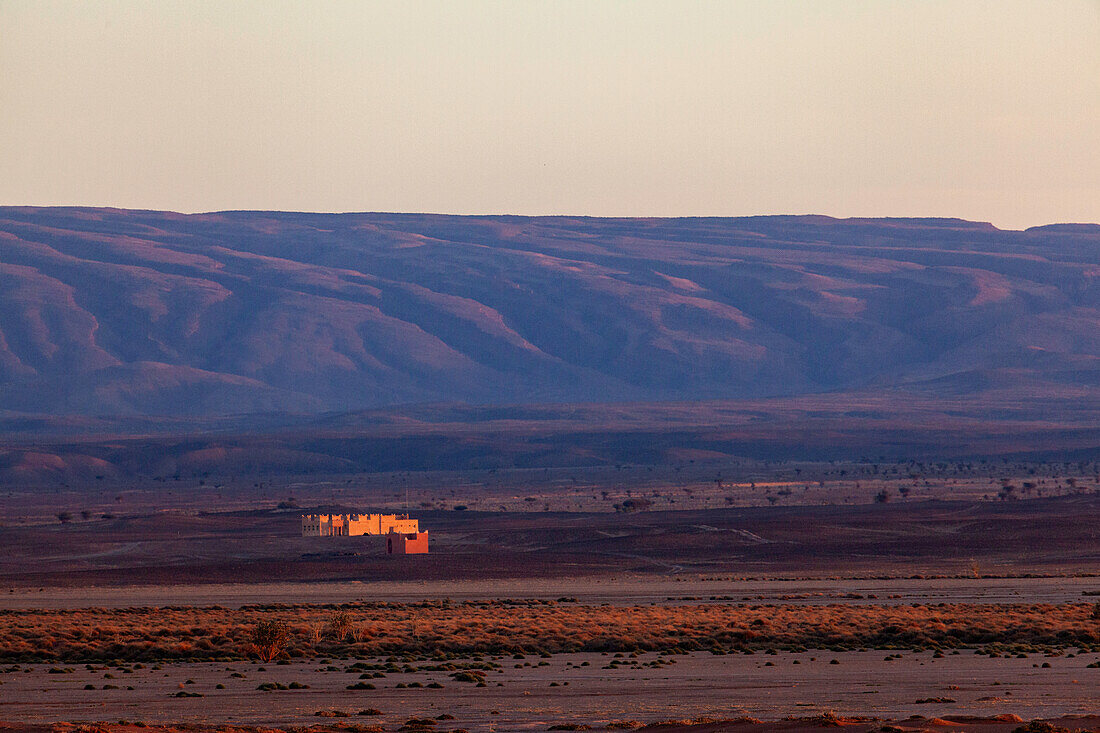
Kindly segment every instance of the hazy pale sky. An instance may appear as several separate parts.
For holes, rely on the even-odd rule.
[[[0,0],[0,204],[81,204],[197,211],[243,209],[660,216],[819,213],[841,216],[959,216],[1013,228],[1061,221],[1100,221],[1100,0],[712,2],[630,0],[377,2],[165,2]]]

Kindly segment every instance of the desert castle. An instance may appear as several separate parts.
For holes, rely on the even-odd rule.
[[[371,535],[385,535],[387,539],[387,553],[392,554],[420,554],[428,552],[428,532],[419,530],[418,520],[410,519],[408,515],[356,514],[310,514],[301,516],[302,537],[337,537]]]
[[[301,516],[303,536],[340,536],[383,535],[391,533],[415,533],[419,531],[418,520],[410,519],[408,515],[356,514],[310,514]]]

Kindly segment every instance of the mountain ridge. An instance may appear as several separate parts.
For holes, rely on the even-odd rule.
[[[974,398],[977,415],[984,395],[1031,397],[1068,392],[1096,407],[1100,369],[1100,225],[1058,224],[1016,231],[955,219],[837,219],[819,216],[648,218],[477,216],[372,213],[224,212],[196,214],[83,207],[0,207],[0,410],[28,415],[205,418],[218,415],[281,412],[307,415],[439,402],[494,404],[748,400],[862,390],[921,391],[938,381]]]

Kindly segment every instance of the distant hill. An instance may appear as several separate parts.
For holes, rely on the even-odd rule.
[[[972,414],[1020,400],[1063,400],[1086,412],[1100,410],[1100,225],[1056,225],[1019,232],[953,219],[837,219],[821,216],[662,219],[231,212],[194,215],[108,208],[0,208],[0,408],[10,420],[73,416],[163,416],[174,420],[271,413],[321,414],[422,403],[522,404],[739,400],[849,392],[890,397],[884,404],[941,395],[965,399]]]

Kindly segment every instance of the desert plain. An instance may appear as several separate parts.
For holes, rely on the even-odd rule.
[[[268,477],[265,482],[185,482],[167,503],[161,487],[71,487],[49,494],[14,488],[3,498],[6,522],[0,541],[0,717],[20,730],[66,721],[76,727],[249,726],[345,731],[613,729],[660,725],[662,730],[786,730],[842,726],[860,730],[1012,730],[1038,719],[1066,729],[1094,729],[1100,683],[1100,590],[1096,536],[1100,512],[1092,466],[1023,462],[1012,470],[914,472],[840,463],[799,466],[797,483],[783,478],[792,467],[754,468],[753,480],[712,480],[713,466],[658,475],[644,491],[574,467],[568,480],[518,483],[514,474],[352,479]],[[368,506],[413,514],[432,534],[430,555],[389,557],[378,537],[305,538],[299,532],[300,514]],[[270,659],[261,659],[255,631],[264,621],[284,624],[286,637]],[[442,500],[424,501],[426,480],[446,486]],[[802,503],[815,490],[840,501]]]
[[[1100,729],[1100,469],[1098,458],[1097,224],[1060,224],[1015,231],[957,219],[837,219],[821,216],[650,219],[263,212],[182,213],[115,209],[1,207],[0,345],[0,718],[13,733],[135,733],[140,729],[340,732],[651,729],[761,733],[844,727],[855,733],[1044,733]],[[302,513],[408,512],[431,534],[429,555],[389,557],[382,537],[302,537]]]

